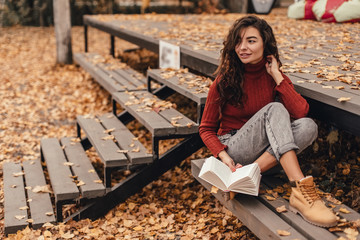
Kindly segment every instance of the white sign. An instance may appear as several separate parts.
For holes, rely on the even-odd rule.
[[[161,40],[159,42],[159,67],[162,68],[168,68],[179,69],[180,67],[180,47]]]

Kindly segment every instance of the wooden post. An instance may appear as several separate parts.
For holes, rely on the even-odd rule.
[[[65,64],[72,64],[72,56],[71,33],[71,24],[70,9],[70,5],[69,0],[53,0],[54,21],[55,27],[56,44],[57,54],[57,58],[55,62]]]

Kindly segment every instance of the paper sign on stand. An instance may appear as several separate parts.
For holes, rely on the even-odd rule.
[[[180,67],[180,47],[161,40],[159,42],[159,67],[162,68],[168,68],[179,69]]]

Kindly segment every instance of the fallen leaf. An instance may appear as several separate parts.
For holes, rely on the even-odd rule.
[[[287,212],[287,210],[285,206],[286,205],[282,205],[282,206],[276,208],[276,211],[280,213],[285,212]]]
[[[128,150],[117,150],[117,152],[122,153],[128,153],[130,151]]]
[[[350,211],[345,208],[339,208],[339,211],[346,214],[350,213]]]
[[[18,220],[21,220],[25,218],[27,216],[23,215],[17,215],[14,217]]]
[[[218,188],[214,186],[212,186],[211,189],[211,193],[215,193],[215,195],[218,191]]]
[[[290,236],[291,234],[291,233],[285,230],[277,230],[277,233],[281,236]]]
[[[104,130],[104,133],[108,133],[107,134],[112,132],[115,131],[115,128],[111,128],[111,129]]]
[[[102,180],[98,179],[100,180],[94,180],[94,183],[97,183],[102,184],[103,183]]]
[[[20,207],[19,210],[26,210],[30,208],[27,206],[22,206],[24,207]]]
[[[85,185],[85,181],[84,183],[81,179],[77,184],[77,186],[81,186]]]
[[[356,229],[350,228],[346,228],[344,231],[345,235],[346,233],[347,238],[352,239],[356,239],[356,238],[359,234],[359,233]]]
[[[108,135],[108,136],[103,137],[100,139],[105,140],[113,140],[116,138],[112,135]]]
[[[18,186],[16,185],[12,185],[11,188],[16,188]]]
[[[94,169],[90,169],[89,171],[88,169],[88,173],[95,173],[95,170]]]
[[[139,231],[143,230],[143,227],[141,226],[137,226],[133,228],[133,230],[138,231]]]
[[[75,164],[71,162],[64,162],[63,165],[66,166],[73,166]]]
[[[45,215],[47,216],[51,216],[55,213],[51,212],[46,212]]]
[[[277,199],[271,196],[265,195],[267,196],[265,196],[268,201],[273,201]]]
[[[352,98],[348,97],[341,97],[336,100],[339,102],[346,102],[350,100]]]
[[[334,88],[338,90],[341,90],[345,88],[342,86],[335,86]]]
[[[190,128],[195,124],[193,123],[188,123],[185,125],[189,128]]]
[[[51,228],[55,225],[51,224],[53,223],[47,222],[43,224],[42,227],[47,228]]]
[[[22,176],[26,174],[23,172],[16,172],[18,173],[13,173],[13,176],[16,177]]]
[[[33,219],[27,219],[26,222],[31,223],[35,222],[34,221]]]
[[[61,235],[62,238],[67,239],[73,239],[75,235],[69,232],[66,233]]]
[[[140,147],[138,145],[138,147],[131,150],[133,152],[140,152]]]
[[[32,192],[37,193],[51,193],[51,192],[48,185],[44,185],[46,186],[35,186],[32,191]]]
[[[27,190],[31,190],[33,188],[30,186],[26,186],[25,189]]]

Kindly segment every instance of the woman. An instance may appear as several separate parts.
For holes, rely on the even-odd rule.
[[[313,224],[324,227],[336,226],[336,217],[332,211],[326,207],[317,193],[311,175],[305,178],[300,168],[296,154],[312,144],[317,136],[317,125],[309,118],[305,118],[308,112],[309,106],[305,99],[295,91],[290,79],[279,70],[281,64],[275,38],[272,30],[266,21],[254,16],[247,16],[236,21],[230,29],[222,50],[220,64],[216,72],[217,77],[210,88],[199,131],[201,138],[212,154],[230,167],[232,171],[244,165],[257,162],[262,173],[280,163],[292,185],[292,192],[290,198],[290,210],[301,214],[304,219]]]

